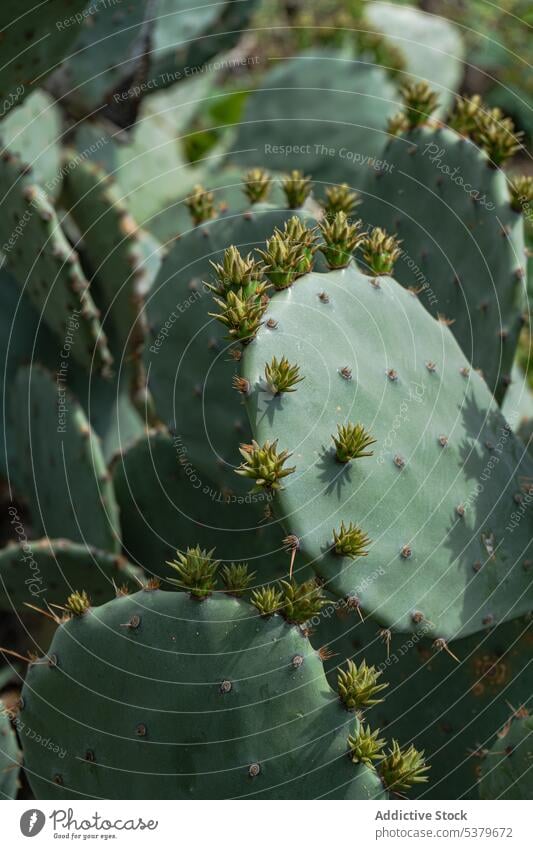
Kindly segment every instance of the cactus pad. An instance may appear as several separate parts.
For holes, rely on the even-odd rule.
[[[525,268],[523,227],[521,215],[512,209],[505,174],[491,167],[487,155],[471,141],[448,129],[423,126],[389,140],[383,152],[384,168],[368,176],[362,213],[366,221],[396,233],[401,240],[401,257],[396,266],[396,278],[404,285],[419,291],[421,301],[434,316],[441,315],[451,322],[451,330],[474,367],[482,370],[489,387],[501,402],[508,384],[522,320]]]
[[[271,502],[264,494],[251,496],[245,492],[239,495],[224,492],[204,473],[195,468],[187,455],[183,442],[160,429],[141,437],[126,448],[123,454],[117,454],[111,465],[114,487],[123,529],[123,548],[129,558],[143,567],[146,572],[168,578],[168,569],[160,567],[175,555],[176,550],[192,546],[201,532],[204,545],[208,548],[216,547],[218,557],[230,561],[247,561],[261,583],[287,574],[289,559],[282,549],[283,529],[271,518],[261,522],[262,514]]]
[[[480,798],[491,799],[531,800],[533,792],[533,716],[521,716],[510,720],[499,733],[496,740],[489,751],[482,767],[480,785]]]
[[[106,374],[110,369],[111,356],[98,319],[98,314],[76,254],[72,249],[62,230],[54,209],[42,189],[32,182],[31,175],[17,157],[5,151],[0,163],[0,189],[5,213],[0,220],[0,243],[8,268],[50,328],[54,331],[63,346],[72,329],[72,324],[75,320],[78,326],[70,341],[72,356],[82,364]]]
[[[295,534],[315,571],[337,597],[357,596],[362,607],[392,629],[415,633],[424,622],[436,638],[455,639],[530,610],[532,601],[531,575],[522,564],[531,557],[531,462],[497,408],[483,380],[469,366],[448,328],[429,315],[417,298],[391,279],[364,276],[353,266],[339,272],[301,277],[290,289],[274,294],[265,315],[275,329],[265,323],[243,353],[241,375],[250,386],[246,401],[254,437],[259,444],[279,440],[279,450],[289,451],[294,473],[285,478],[273,506],[289,533]],[[333,437],[339,425],[361,424],[376,442],[370,455],[341,464],[336,457]],[[275,396],[264,385],[263,370],[272,357],[285,356],[306,378],[291,395]],[[521,507],[521,521],[510,524],[517,505]]]
[[[46,604],[63,604],[70,593],[83,586],[94,603],[102,603],[114,597],[116,587],[136,588],[143,577],[143,571],[127,562],[122,556],[66,540],[45,538],[40,540],[9,544],[0,551],[0,609],[8,611],[15,609],[21,611],[26,603],[42,607]]]
[[[15,799],[18,787],[18,777],[21,758],[15,734],[10,723],[9,717],[1,700],[0,701],[0,799]]]
[[[491,630],[449,643],[446,648],[439,648],[432,639],[424,634],[409,636],[392,633],[369,617],[362,621],[356,609],[342,602],[332,602],[323,608],[319,622],[315,620],[312,642],[330,656],[324,663],[332,687],[337,679],[337,667],[349,658],[359,665],[364,658],[383,672],[383,677],[389,684],[385,701],[374,708],[371,715],[372,724],[383,729],[406,745],[412,743],[424,752],[431,771],[431,782],[414,795],[436,799],[478,798],[478,779],[480,767],[489,769],[494,760],[487,753],[494,736],[508,718],[510,704],[518,708],[531,689],[529,662],[533,637],[531,623],[525,618],[519,618]]]
[[[21,13],[21,7],[18,0],[4,0],[0,13],[0,32],[2,32],[2,69],[0,73],[0,100],[3,102],[10,99],[19,102],[37,85],[41,84],[45,79],[63,59],[70,49],[77,33],[77,28],[74,16],[80,14],[86,4],[86,0],[46,0],[40,4],[37,15],[34,7],[29,7]]]
[[[261,618],[247,602],[223,596],[198,601],[185,594],[149,589],[88,611],[59,626],[46,658],[31,665],[23,693],[22,721],[53,738],[68,753],[62,760],[30,740],[24,740],[25,763],[34,794],[39,798],[116,798],[124,792],[116,771],[127,777],[129,798],[179,799],[254,798],[387,798],[377,773],[366,765],[352,762],[348,756],[348,736],[359,723],[327,686],[321,661],[299,629],[275,615]]]
[[[65,537],[113,552],[120,551],[118,512],[109,475],[102,456],[99,440],[94,434],[81,407],[59,380],[37,365],[21,368],[16,378],[11,400],[11,414],[18,424],[14,430],[20,464],[24,464],[24,472],[20,475],[25,497],[29,500],[34,531],[38,536]]]

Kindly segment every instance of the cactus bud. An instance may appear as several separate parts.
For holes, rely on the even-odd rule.
[[[186,552],[177,551],[177,561],[166,561],[168,565],[178,573],[179,579],[168,579],[169,582],[183,589],[189,590],[192,596],[199,599],[207,597],[215,589],[217,581],[216,574],[219,562],[212,557],[215,549],[209,551],[201,549],[199,545],[193,548],[187,548]]]
[[[425,763],[423,751],[419,751],[412,745],[402,750],[398,742],[393,739],[391,748],[380,764],[380,773],[384,784],[389,791],[396,792],[410,789],[413,785],[427,782],[428,778],[425,774],[430,768]]]
[[[228,328],[228,335],[230,339],[239,341],[243,344],[249,343],[255,336],[262,323],[262,319],[267,306],[262,295],[254,293],[247,297],[242,295],[242,289],[240,294],[229,290],[224,298],[214,297],[214,302],[221,308],[221,313],[209,313],[210,316],[215,318]]]
[[[246,591],[257,573],[248,571],[248,565],[245,563],[233,563],[223,567],[220,574],[226,593],[236,596],[242,595]]]
[[[423,124],[436,109],[438,105],[438,98],[436,93],[423,81],[416,82],[408,82],[401,87],[400,92],[404,102],[405,114],[410,129],[415,128]]]
[[[245,174],[243,190],[246,196],[252,205],[257,203],[266,201],[270,193],[272,182],[270,175],[263,168],[253,168]]]
[[[473,141],[484,149],[495,168],[501,165],[523,147],[521,141],[524,132],[516,132],[513,121],[509,118],[505,118],[499,108],[495,108],[488,111],[479,111],[476,116],[476,127],[472,134]]]
[[[378,227],[375,227],[362,243],[363,251],[363,258],[372,274],[375,275],[392,275],[395,261],[402,254],[399,246],[402,242],[394,236],[389,236],[385,231]]]
[[[216,284],[206,284],[208,289],[223,296],[230,288],[243,289],[247,295],[253,291],[257,291],[257,286],[261,283],[263,276],[263,264],[254,259],[250,253],[244,258],[235,246],[231,246],[225,250],[222,264],[211,261],[216,277]]]
[[[268,616],[272,615],[278,611],[282,603],[283,597],[281,592],[273,587],[269,586],[265,586],[253,591],[250,600],[251,604],[257,608],[261,616]]]
[[[66,603],[66,610],[76,616],[81,616],[89,610],[91,605],[89,597],[85,591],[79,592],[76,591],[69,596]]]
[[[361,763],[369,767],[374,768],[373,761],[382,759],[382,751],[385,744],[385,740],[378,737],[380,730],[372,732],[369,726],[365,727],[360,725],[356,733],[348,737],[348,744],[350,751],[350,758],[355,763]]]
[[[347,183],[342,184],[329,187],[325,190],[326,200],[323,205],[326,217],[334,217],[337,213],[342,212],[347,216],[350,216],[355,208],[360,202],[358,193],[351,190]]]
[[[278,490],[282,488],[280,482],[282,478],[294,472],[296,467],[282,468],[291,455],[286,451],[277,452],[277,446],[278,440],[271,444],[268,440],[261,446],[254,440],[251,445],[241,445],[240,452],[245,461],[235,472],[241,476],[253,478],[256,484],[256,489]]]
[[[387,132],[393,136],[398,136],[405,132],[409,129],[409,122],[406,115],[403,111],[400,111],[388,119],[387,128]]]
[[[517,212],[523,212],[524,208],[533,202],[533,176],[519,175],[509,179],[509,189],[511,196],[511,207]]]
[[[309,580],[299,585],[294,579],[290,581],[280,580],[280,585],[282,592],[282,605],[280,611],[289,622],[302,624],[318,614],[327,601],[323,596],[322,591],[314,579]]]
[[[300,170],[294,170],[282,181],[282,187],[286,198],[288,209],[297,209],[303,205],[310,194],[312,189],[311,178],[305,175]]]
[[[358,710],[381,703],[384,699],[375,699],[376,695],[388,687],[387,683],[377,683],[382,673],[373,666],[367,666],[364,659],[359,667],[351,660],[347,660],[347,670],[338,669],[337,682],[339,697],[348,710]]]
[[[366,556],[368,553],[366,549],[370,542],[369,537],[360,529],[351,522],[347,528],[342,521],[340,529],[333,531],[333,546],[336,554],[354,559],[361,556]]]
[[[274,355],[271,361],[265,365],[265,379],[268,386],[272,393],[276,395],[285,392],[295,392],[295,385],[306,378],[299,376],[299,366],[290,364],[287,358],[283,356],[279,362]]]
[[[307,273],[312,270],[314,260],[314,256],[318,247],[316,244],[317,238],[316,228],[307,227],[301,219],[295,215],[285,222],[284,229],[282,233],[276,228],[275,233],[283,237],[289,244],[297,246],[300,250],[301,254],[301,259],[297,268],[297,275],[299,276]]]
[[[319,246],[319,250],[323,253],[330,268],[335,269],[346,267],[352,259],[353,252],[365,239],[368,234],[361,232],[362,223],[360,220],[353,223],[349,222],[345,212],[340,211],[332,218],[328,218],[319,225],[325,244]]]
[[[195,227],[215,217],[214,200],[214,196],[212,192],[208,192],[204,187],[199,184],[194,187],[191,195],[185,201]]]
[[[345,426],[338,425],[338,436],[332,436],[335,446],[337,459],[342,463],[346,463],[351,460],[358,458],[372,456],[373,452],[364,450],[376,442],[376,441],[361,424],[349,424]]]
[[[290,287],[298,275],[301,264],[305,260],[304,247],[298,243],[292,244],[277,230],[266,242],[266,250],[258,250],[266,265],[264,273],[278,291]]]
[[[474,95],[470,98],[466,98],[457,96],[454,108],[448,119],[448,123],[449,127],[462,135],[469,137],[476,129],[479,114],[484,108],[480,95]]]

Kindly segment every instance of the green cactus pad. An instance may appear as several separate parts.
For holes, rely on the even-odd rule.
[[[68,58],[48,81],[48,87],[73,116],[80,118],[93,115],[107,106],[106,112],[112,117],[116,108],[115,93],[122,94],[122,85],[129,81],[144,81],[148,39],[156,5],[152,0],[129,0],[127,7],[90,4],[86,10],[81,23],[75,27],[76,37]],[[139,98],[132,98],[134,104]]]
[[[487,155],[467,139],[448,129],[423,126],[388,141],[382,155],[386,167],[367,177],[362,214],[367,222],[379,225],[401,238],[402,255],[396,266],[395,276],[404,285],[420,291],[420,300],[433,315],[442,315],[451,321],[451,330],[474,367],[482,370],[488,385],[501,402],[507,387],[522,321],[525,269],[523,225],[521,216],[511,208],[506,178],[502,171],[490,167]]]
[[[150,77],[153,81],[149,91],[167,87],[187,80],[204,72],[201,67],[217,54],[230,49],[240,36],[258,4],[258,0],[235,1],[229,0],[214,4],[191,5],[190,0],[159,0],[157,18],[155,22],[150,60]],[[220,61],[221,67],[231,67],[231,56]]]
[[[43,185],[50,196],[56,197],[61,186],[60,166],[61,114],[58,106],[50,96],[41,90],[35,90],[24,103],[11,111],[0,123],[0,137],[2,146],[21,157],[23,161],[31,165],[36,181]]]
[[[103,551],[94,547],[65,540],[44,538],[39,540],[9,544],[0,551],[0,609],[7,611],[23,611],[25,603],[44,608],[46,604],[64,604],[69,594],[83,586],[94,603],[102,603],[114,597],[117,587],[127,586],[131,589],[137,588],[144,575],[141,569],[129,563],[121,555]]]
[[[2,433],[0,456],[0,469],[3,476],[16,480],[16,473],[17,458],[14,451],[13,435],[9,430],[10,421],[5,414],[9,405],[7,389],[11,387],[19,367],[36,358],[52,369],[57,361],[57,343],[53,335],[43,323],[39,324],[39,316],[9,272],[3,266],[0,270],[0,364],[2,376],[0,384],[0,402],[5,424]]]
[[[498,800],[502,799],[519,800],[531,800],[533,792],[533,717],[529,716],[521,718],[513,718],[502,730],[488,752],[482,766],[480,785],[480,799]]]
[[[280,64],[265,76],[260,87],[249,97],[234,145],[233,161],[240,165],[263,166],[271,170],[288,171],[295,168],[312,174],[315,181],[347,182],[351,187],[360,185],[363,176],[373,164],[384,142],[387,119],[395,112],[396,90],[382,68],[361,66],[341,52],[313,50],[313,55],[303,55]]]
[[[275,293],[264,317],[277,323],[275,331],[263,324],[254,342],[244,349],[241,376],[251,384],[246,402],[253,433],[258,443],[279,441],[279,448],[293,453],[289,462],[297,470],[282,481],[285,487],[276,497],[275,510],[288,530],[297,536],[314,569],[336,596],[357,595],[363,608],[397,631],[418,631],[421,622],[428,623],[435,638],[456,639],[530,610],[532,601],[531,576],[521,565],[531,554],[531,503],[527,493],[533,477],[533,468],[521,445],[499,412],[483,380],[469,366],[448,328],[431,317],[416,297],[390,278],[369,278],[352,267],[343,271],[302,276],[290,290]],[[358,458],[347,464],[336,461],[332,436],[339,425],[361,423],[374,439],[373,456]],[[264,389],[263,378],[264,363],[282,355],[298,366],[305,379],[291,396],[280,399]],[[341,533],[346,542],[337,549],[365,556],[344,557],[334,551],[334,533]],[[522,507],[522,521],[511,523],[516,506]],[[371,543],[365,546],[357,534],[367,534]]]
[[[221,490],[228,489],[243,495],[248,490],[233,473],[236,441],[249,441],[250,433],[242,397],[231,390],[232,376],[238,371],[238,364],[231,357],[225,330],[216,320],[208,315],[214,306],[211,294],[202,283],[213,280],[213,269],[209,261],[220,262],[225,248],[233,243],[245,254],[262,244],[275,226],[282,227],[285,220],[295,212],[262,207],[234,216],[230,215],[212,220],[190,231],[177,240],[165,260],[147,301],[147,320],[150,330],[145,349],[145,363],[150,388],[158,414],[169,430],[181,438],[184,449],[193,465]]]
[[[56,374],[56,378],[37,365],[21,368],[17,375],[11,396],[11,414],[18,427],[14,429],[19,461],[24,467],[21,477],[24,495],[29,501],[35,535],[54,537],[65,537],[113,552],[120,551],[118,512],[110,479],[101,452],[99,441],[91,429],[82,408],[64,387]]]
[[[260,583],[287,576],[290,558],[282,549],[283,529],[272,519],[261,521],[262,511],[271,503],[265,494],[254,495],[244,492],[232,495],[219,489],[215,483],[203,473],[194,468],[182,442],[161,429],[141,437],[114,458],[111,469],[123,530],[123,548],[130,560],[142,565],[146,572],[168,578],[168,570],[163,564],[174,557],[176,550],[194,546],[200,532],[206,549],[216,548],[218,558],[229,561],[247,561]],[[301,570],[296,569],[298,580],[302,579]]]
[[[358,722],[327,685],[320,659],[298,627],[289,625],[277,615],[262,619],[248,603],[229,597],[212,597],[200,602],[183,593],[169,593],[154,589],[119,598],[59,626],[46,658],[30,666],[23,693],[22,721],[51,737],[68,754],[62,759],[27,738],[23,740],[26,771],[36,798],[117,798],[123,795],[126,780],[129,798],[176,799],[258,798],[388,798],[374,769],[350,762],[347,739]]]
[[[1,700],[0,701],[0,799],[15,799],[17,794],[18,786],[18,779],[21,757],[17,742],[15,733],[12,728],[10,722],[9,717]]]
[[[533,418],[533,393],[527,376],[518,362],[514,362],[511,372],[511,383],[507,391],[501,408],[503,414],[512,426],[514,430],[518,431],[523,423],[529,419]]]
[[[206,73],[192,78],[188,82],[154,94],[141,102],[135,125],[126,137],[113,132],[105,122],[83,122],[74,134],[73,143],[81,159],[89,159],[99,165],[116,179],[123,197],[136,221],[143,227],[150,229],[150,218],[190,191],[199,178],[197,169],[191,168],[181,148],[180,138],[210,89],[210,75]]]
[[[337,679],[337,667],[351,658],[358,665],[363,658],[383,671],[383,678],[389,683],[386,700],[374,708],[371,715],[372,722],[405,745],[412,743],[424,751],[432,780],[413,794],[425,799],[478,799],[478,778],[480,766],[490,766],[492,759],[486,755],[494,735],[508,718],[511,703],[517,710],[531,689],[530,655],[533,636],[531,622],[526,618],[514,620],[491,630],[449,643],[447,647],[439,649],[428,636],[392,634],[370,617],[362,621],[356,609],[338,601],[324,606],[319,619],[313,620],[313,644],[330,656],[324,663],[332,687]]]
[[[462,81],[464,72],[463,61],[465,51],[459,32],[453,24],[444,17],[422,11],[413,6],[400,6],[387,2],[371,2],[365,4],[365,17],[370,25],[369,30],[374,28],[385,35],[389,43],[404,55],[406,64],[405,70],[416,79],[426,81],[438,92],[441,109],[451,104],[453,93],[457,91]]]
[[[42,189],[32,182],[31,175],[17,157],[5,151],[0,163],[0,190],[5,212],[0,221],[0,249],[4,255],[7,266],[47,324],[57,335],[62,346],[66,344],[74,320],[79,325],[70,343],[72,355],[81,364],[106,374],[109,370],[112,359],[98,319],[98,314],[76,254],[72,249],[62,230],[54,209]]]
[[[113,179],[94,163],[80,162],[73,151],[66,155],[65,168],[64,199],[79,228],[87,259],[95,277],[99,305],[104,316],[103,325],[117,348],[116,357],[138,356],[144,342],[144,329],[142,317],[143,297],[150,288],[160,266],[160,247],[156,240],[138,226],[130,214]]]
[[[45,0],[40,4],[37,16],[35,7],[27,7],[21,14],[21,6],[18,0],[4,0],[0,13],[0,31],[2,35],[2,69],[0,73],[0,101],[10,103],[18,103],[48,76],[68,53],[78,32],[77,24],[74,16],[80,15],[87,0]]]

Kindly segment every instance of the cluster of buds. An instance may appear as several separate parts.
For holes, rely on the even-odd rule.
[[[324,255],[328,266],[333,269],[345,268],[351,261],[353,253],[359,245],[363,243],[367,236],[362,230],[362,221],[350,222],[344,211],[339,211],[331,218],[327,218],[319,225],[324,242],[318,247]]]
[[[282,488],[280,483],[283,478],[295,471],[295,467],[283,468],[291,454],[285,450],[278,452],[277,447],[278,440],[272,443],[266,441],[261,447],[255,440],[250,444],[242,445],[239,450],[245,462],[235,471],[239,475],[254,479],[258,491],[265,489],[269,491],[278,490]]]
[[[368,554],[367,548],[370,543],[369,536],[351,522],[347,527],[341,522],[340,530],[333,530],[333,549],[336,554],[354,559]]]
[[[227,326],[229,339],[246,344],[253,339],[262,323],[264,313],[267,307],[268,299],[266,292],[269,286],[264,279],[263,264],[254,259],[250,253],[244,258],[235,246],[231,246],[225,251],[222,264],[211,262],[215,273],[215,282],[204,284],[214,293],[213,299],[221,312],[208,314]]]
[[[358,667],[352,660],[348,660],[346,670],[339,669],[337,679],[337,686],[340,699],[348,710],[360,710],[376,705],[384,700],[375,696],[388,687],[388,683],[378,683],[382,673],[373,666],[367,666],[365,659]]]
[[[303,206],[310,194],[312,189],[311,177],[304,175],[300,170],[294,170],[282,181],[282,188],[286,199],[287,205],[289,209],[297,209]]]
[[[401,254],[401,250],[399,246],[402,243],[394,236],[389,236],[385,231],[376,226],[371,232],[363,241],[362,245],[363,249],[363,258],[371,273],[376,276],[381,275],[392,275],[395,262]]]
[[[249,201],[252,205],[257,203],[264,202],[268,199],[272,186],[272,179],[268,173],[263,168],[255,168],[248,171],[245,176],[243,190]]]
[[[334,217],[337,213],[342,212],[349,216],[351,215],[356,206],[360,204],[359,196],[357,192],[351,190],[347,183],[339,184],[327,188],[325,192],[326,196],[326,200],[323,205],[325,217]]]
[[[376,441],[364,427],[360,424],[349,424],[344,426],[338,425],[338,431],[337,436],[332,436],[336,450],[336,456],[339,462],[346,463],[354,459],[372,456],[373,452],[365,450]]]
[[[214,550],[209,551],[202,549],[198,545],[193,548],[189,548],[184,552],[177,551],[177,561],[167,561],[167,563],[178,575],[177,579],[168,579],[170,583],[174,584],[181,589],[190,591],[192,596],[199,599],[209,596],[216,587],[217,579],[216,575],[219,562],[213,558]]]
[[[210,291],[223,296],[230,289],[238,290],[242,289],[246,295],[253,291],[257,291],[258,286],[263,283],[263,264],[255,259],[250,253],[243,257],[235,246],[231,246],[225,250],[222,263],[211,262],[215,276],[215,282],[205,284]]]
[[[436,93],[430,88],[426,82],[422,81],[415,82],[413,81],[403,85],[400,91],[404,104],[404,113],[407,121],[410,128],[415,128],[425,123],[438,106],[438,98]]]
[[[312,270],[315,254],[317,250],[317,232],[316,227],[308,227],[299,216],[295,215],[285,222],[283,232],[276,228],[275,233],[281,236],[291,245],[298,246],[301,256],[297,269],[297,277],[305,274]]]
[[[287,358],[283,356],[280,361],[274,356],[271,361],[265,365],[265,380],[271,392],[276,395],[286,392],[294,392],[296,385],[305,378],[299,374],[299,366],[295,364],[290,364]]]
[[[398,742],[393,739],[391,748],[380,764],[380,772],[383,783],[388,790],[396,793],[410,789],[413,785],[427,782],[428,778],[426,774],[430,767],[425,764],[424,751],[420,752],[412,745],[402,750]]]
[[[198,184],[193,189],[192,193],[185,201],[195,227],[215,217],[214,197],[213,193],[208,191],[202,186]]]

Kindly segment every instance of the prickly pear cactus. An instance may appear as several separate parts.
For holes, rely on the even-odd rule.
[[[150,58],[150,73],[153,80],[153,88],[160,89],[187,79],[199,71],[202,65],[220,52],[228,50],[245,29],[258,4],[258,0],[248,0],[241,2],[234,0],[226,0],[221,3],[196,6],[190,4],[189,0],[159,0],[158,11],[152,37],[152,52]]]
[[[350,186],[358,186],[369,167],[374,167],[384,138],[387,119],[393,115],[397,92],[383,69],[350,60],[343,51],[327,51],[314,49],[311,54],[306,53],[279,64],[263,78],[261,85],[249,98],[233,146],[233,162],[251,167],[260,165],[270,169],[284,171],[296,168],[311,173],[317,182],[348,182]]]
[[[376,769],[349,756],[348,736],[358,736],[362,723],[326,684],[321,661],[299,628],[276,614],[262,616],[247,602],[219,594],[202,599],[183,593],[168,593],[152,586],[131,596],[122,596],[97,609],[89,608],[81,595],[70,601],[73,617],[59,626],[47,656],[30,665],[22,697],[21,720],[51,739],[66,755],[62,757],[28,739],[23,739],[25,765],[36,798],[119,798],[124,786],[116,780],[117,768],[127,781],[129,798],[191,799],[242,798],[388,798]],[[101,674],[106,667],[114,673]]]
[[[128,84],[145,82],[147,47],[157,6],[155,0],[130,0],[127,7],[99,4],[89,5],[78,23],[73,27],[76,39],[67,59],[47,82],[48,88],[69,112],[79,119],[105,110],[106,117],[114,118],[118,103],[138,104],[139,94],[127,95]]]
[[[38,88],[21,104],[11,110],[2,119],[0,125],[1,148],[7,147],[12,153],[16,154],[26,163],[31,163],[35,180],[42,185],[46,185],[49,196],[56,197],[61,187],[60,165],[61,117],[60,108],[48,94]]]
[[[15,734],[11,726],[8,715],[1,700],[0,701],[0,799],[15,799],[18,787],[18,778],[21,758]]]
[[[185,487],[193,521],[207,521],[213,532],[227,540],[222,546],[224,556],[233,536],[243,532],[238,543],[239,557],[254,559],[260,552],[287,561],[282,551],[283,530],[273,522],[269,498],[263,495],[250,497],[248,485],[235,475],[235,443],[251,439],[243,395],[237,383],[231,388],[238,369],[223,327],[212,314],[214,306],[207,284],[214,285],[218,276],[212,264],[223,265],[225,248],[231,243],[240,246],[243,256],[263,242],[275,226],[282,229],[286,220],[294,216],[294,210],[279,210],[258,203],[245,213],[206,220],[179,238],[165,260],[151,292],[146,297],[146,313],[149,330],[144,359],[150,392],[154,399],[157,414],[172,436],[174,450],[167,447],[170,474],[176,478],[172,490],[180,504],[179,492]],[[181,526],[176,516],[177,524],[168,541],[172,541]],[[206,516],[212,508],[219,518],[210,520]],[[163,450],[162,437],[155,443]],[[161,528],[167,528],[161,512]],[[299,213],[304,219],[308,214],[302,209]],[[223,524],[219,520],[223,513],[225,517]]]
[[[435,102],[426,106],[420,100],[420,126],[407,126],[396,136],[392,136],[382,152],[383,167],[367,176],[362,213],[367,222],[381,225],[401,238],[401,255],[396,267],[397,280],[405,286],[418,291],[422,303],[435,316],[441,315],[450,321],[451,330],[473,367],[481,369],[488,385],[500,403],[509,384],[519,333],[523,323],[525,266],[523,222],[521,214],[513,208],[505,174],[493,164],[489,148],[480,146],[465,133],[426,122],[428,115],[435,107]],[[406,97],[407,103],[414,101],[411,90]]]
[[[60,371],[55,377],[37,364],[20,369],[15,381],[11,399],[11,414],[18,422],[18,428],[12,428],[15,437],[22,490],[29,502],[35,535],[70,539],[75,542],[82,542],[112,552],[120,551],[118,511],[110,478],[102,455],[99,441],[92,430],[81,407],[65,388]]]
[[[0,609],[8,611],[16,610],[22,611],[27,603],[42,608],[47,604],[62,604],[67,596],[77,587],[83,585],[94,603],[101,603],[113,597],[117,586],[136,587],[144,574],[140,568],[134,566],[119,554],[103,551],[91,546],[62,539],[46,539],[8,543],[0,552]],[[14,515],[14,527],[19,527]],[[20,524],[21,533],[25,534],[24,527]]]
[[[63,189],[63,201],[79,228],[81,241],[94,276],[94,285],[98,293],[98,303],[102,313],[102,323],[117,350],[113,352],[118,360],[139,357],[144,343],[144,329],[142,312],[143,298],[150,288],[161,264],[159,243],[136,224],[114,180],[94,163],[80,162],[75,152],[71,151],[65,155],[65,175]]]
[[[524,710],[518,718],[513,716],[499,733],[496,740],[488,752],[481,771],[480,788],[480,798],[485,799],[514,799],[531,800],[533,792],[531,765],[533,761],[533,718]]]
[[[0,30],[3,36],[2,41],[3,56],[0,77],[0,100],[13,105],[20,102],[36,85],[40,85],[68,53],[77,35],[76,15],[80,15],[87,0],[45,0],[40,4],[37,15],[35,7],[29,7],[22,11],[18,0],[5,0],[0,11]]]
[[[411,743],[424,750],[427,763],[431,768],[431,782],[426,786],[413,789],[413,795],[437,799],[478,798],[479,769],[490,769],[494,759],[488,754],[494,736],[508,718],[510,703],[518,710],[523,698],[530,690],[530,671],[528,667],[533,639],[531,622],[528,617],[515,619],[498,627],[454,641],[445,646],[435,641],[423,630],[417,635],[405,635],[394,633],[367,615],[363,621],[355,606],[333,599],[322,610],[319,618],[313,620],[312,643],[323,648],[327,678],[333,686],[337,676],[337,667],[348,659],[360,664],[363,657],[382,672],[389,685],[388,698],[374,708],[372,715],[373,723],[393,735],[403,744]]]
[[[364,14],[370,30],[376,29],[386,36],[388,44],[397,49],[405,56],[405,71],[412,77],[418,80],[426,80],[438,91],[441,105],[446,106],[448,101],[452,100],[453,92],[459,88],[463,75],[464,46],[459,31],[450,21],[443,17],[423,11],[413,5],[398,5],[385,2],[370,2],[365,4]]]
[[[86,367],[105,374],[109,373],[112,358],[98,319],[98,313],[77,256],[64,234],[54,208],[45,192],[32,180],[31,170],[9,151],[4,151],[0,164],[0,189],[5,213],[0,220],[0,243],[7,267],[50,328],[57,336],[62,347],[68,341],[73,358]]]
[[[113,458],[110,468],[123,531],[122,547],[131,561],[141,564],[145,571],[165,579],[169,570],[161,567],[177,549],[194,545],[200,527],[206,548],[216,547],[219,558],[231,561],[248,561],[261,583],[287,574],[290,558],[283,548],[284,533],[279,524],[267,514],[271,501],[267,495],[233,494],[220,490],[212,480],[193,466],[182,441],[161,428],[149,432],[127,446]]]
[[[247,383],[246,402],[255,442],[242,447],[243,462],[238,473],[255,481],[257,489],[275,492],[274,508],[316,572],[335,595],[356,597],[360,606],[395,631],[416,632],[424,625],[435,638],[455,639],[530,611],[532,601],[531,574],[524,566],[531,557],[531,461],[496,406],[482,378],[470,367],[447,326],[431,317],[417,297],[388,277],[362,274],[353,265],[341,271],[303,276],[290,288],[274,292],[254,340],[243,347],[241,376]],[[264,367],[283,357],[304,378],[291,393],[271,391]],[[368,263],[385,267],[384,234],[374,232],[366,247]],[[512,519],[518,505],[521,509],[520,521]]]

